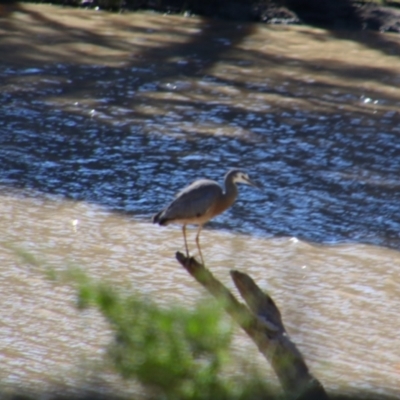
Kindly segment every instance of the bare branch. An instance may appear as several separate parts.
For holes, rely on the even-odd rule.
[[[175,257],[187,271],[215,297],[220,301],[228,314],[235,320],[254,342],[260,351],[271,364],[286,394],[292,398],[301,399],[311,399],[326,400],[328,396],[319,381],[312,376],[300,352],[287,334],[281,318],[280,312],[271,297],[264,293],[248,275],[237,271],[231,271],[232,278],[241,295],[246,302],[249,308],[237,300],[226,287],[213,276],[211,272],[193,258],[186,258],[183,254],[178,252]]]

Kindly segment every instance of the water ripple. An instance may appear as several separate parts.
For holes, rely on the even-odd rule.
[[[241,166],[265,187],[263,192],[245,189],[232,211],[217,218],[210,226],[266,236],[287,235],[322,242],[361,241],[400,248],[400,194],[398,181],[400,138],[396,111],[386,111],[379,117],[348,113],[326,114],[295,109],[279,113],[271,112],[271,106],[258,100],[254,84],[247,85],[248,94],[232,91],[210,74],[193,83],[182,79],[165,81],[153,80],[153,67],[114,70],[97,66],[72,67],[59,64],[40,68],[4,69],[0,75],[4,78],[20,78],[0,94],[2,122],[0,145],[0,181],[9,185],[38,189],[43,192],[75,199],[97,202],[113,210],[148,216],[165,204],[180,188],[196,178],[204,176],[219,180],[228,168]],[[84,100],[92,97],[89,91],[77,101],[62,103],[55,97],[72,85],[81,85],[89,79],[95,81],[96,99],[89,103]],[[321,96],[342,105],[357,102],[369,107],[389,102],[384,99],[356,98],[355,94],[334,90]],[[273,89],[278,93],[288,93],[292,88],[282,82]],[[161,113],[158,100],[145,97],[154,94],[163,95]],[[200,101],[188,101],[193,96],[218,96]],[[33,86],[26,76],[39,78]],[[300,87],[295,95],[300,97],[305,94]],[[139,99],[138,108],[131,106]]]

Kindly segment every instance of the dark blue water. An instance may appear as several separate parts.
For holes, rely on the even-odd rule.
[[[42,68],[5,69],[0,74],[3,88],[0,94],[0,180],[2,192],[16,187],[34,189],[44,196],[52,196],[100,204],[112,212],[125,213],[135,219],[150,219],[151,215],[167,204],[176,192],[196,178],[207,177],[221,181],[228,168],[241,167],[264,188],[259,191],[249,187],[241,187],[240,196],[233,208],[210,223],[210,227],[263,236],[295,236],[306,240],[326,243],[347,242],[371,243],[400,249],[400,116],[396,109],[400,109],[400,99],[375,99],[337,90],[323,90],[308,84],[287,87],[284,82],[249,84],[241,94],[220,91],[229,84],[209,74],[194,82],[181,76],[167,81],[159,78],[154,68],[113,68],[94,66],[50,65]],[[300,109],[295,105],[279,109],[259,100],[250,94],[272,92],[293,97],[314,96],[332,105],[326,112]],[[387,111],[374,110],[374,104],[385,105]],[[347,111],[346,106],[355,104],[358,110]],[[194,93],[204,96],[201,100],[190,96]]]

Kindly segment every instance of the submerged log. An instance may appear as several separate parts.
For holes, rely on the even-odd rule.
[[[235,270],[230,271],[232,279],[248,307],[237,300],[228,289],[213,276],[211,272],[193,258],[188,258],[178,251],[176,257],[183,267],[218,300],[220,301],[228,314],[235,320],[254,342],[273,368],[281,384],[284,391],[290,398],[311,400],[312,399],[324,400],[329,398],[320,382],[310,373],[300,352],[290,339],[283,324],[280,312],[271,297],[260,289],[249,275]]]

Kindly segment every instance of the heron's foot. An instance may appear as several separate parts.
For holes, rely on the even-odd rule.
[[[201,266],[205,267],[205,263],[202,257],[200,256],[202,255],[199,255],[199,259],[195,258],[196,257],[191,257],[191,261],[192,259],[197,265],[201,265]]]
[[[177,260],[186,266],[194,265],[195,266],[205,266],[204,262],[200,262],[194,257],[186,256],[182,253],[180,252],[176,252],[176,256]]]
[[[195,257],[190,257],[190,255],[186,254],[186,255],[180,252],[176,252],[176,256],[177,260],[181,262],[182,263],[187,266],[191,264],[194,260],[195,262],[197,261],[193,258]]]

